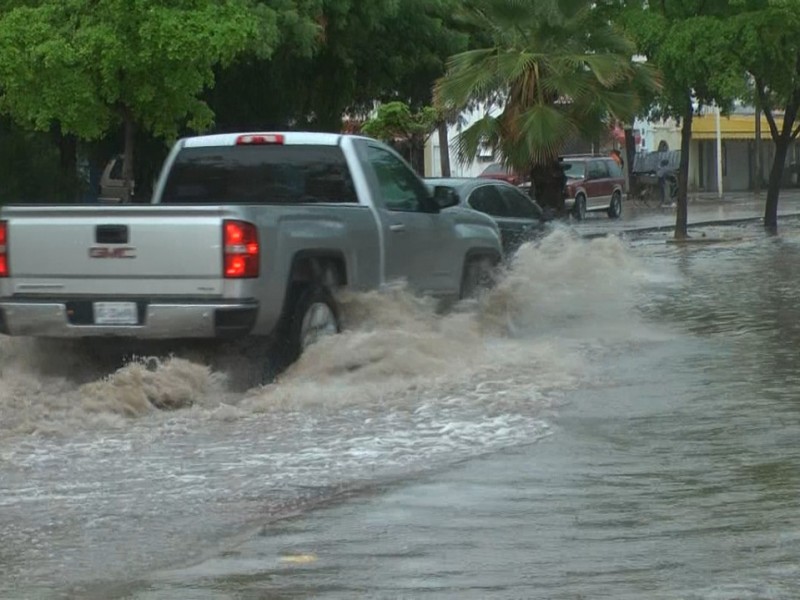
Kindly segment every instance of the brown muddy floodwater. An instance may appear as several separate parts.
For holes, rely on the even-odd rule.
[[[277,384],[239,392],[230,358],[205,366],[188,355],[104,372],[74,348],[3,339],[0,345],[0,598],[254,599],[259,598],[592,598],[791,599],[800,597],[800,276],[800,233],[794,225],[775,238],[743,225],[730,242],[674,247],[657,240],[581,239],[559,230],[537,246],[525,247],[503,281],[483,301],[442,317],[399,289],[346,299],[347,332],[316,346]]]

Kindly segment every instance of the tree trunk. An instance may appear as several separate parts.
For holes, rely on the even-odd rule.
[[[691,93],[685,99],[686,103],[683,110],[681,132],[681,152],[678,179],[678,188],[677,209],[675,231],[674,235],[675,239],[686,239],[688,236],[688,175],[693,113],[694,110]]]
[[[59,126],[57,133],[57,141],[59,152],[59,164],[61,187],[59,194],[62,200],[67,202],[71,202],[76,200],[78,196],[77,149],[77,139],[74,135],[62,133]]]
[[[771,109],[763,102],[764,94],[763,88],[759,88],[760,92],[761,107],[769,123],[771,135],[775,146],[775,157],[771,166],[768,184],[764,218],[764,226],[768,231],[777,232],[777,214],[780,188],[783,177],[788,150],[791,143],[800,132],[800,128],[795,129],[795,124],[800,106],[800,91],[796,91],[792,96],[785,107],[782,125],[779,131]]]
[[[777,232],[777,213],[781,182],[783,177],[785,163],[790,141],[789,136],[781,134],[774,140],[775,150],[775,155],[773,163],[770,170],[767,192],[764,219],[764,225],[766,229],[773,232]]]
[[[124,135],[124,148],[122,176],[126,192],[126,196],[124,202],[130,202],[134,194],[134,157],[135,135],[135,126],[133,116],[127,106],[123,111]]]
[[[413,134],[408,140],[409,154],[409,161],[412,167],[420,177],[425,177],[425,158],[424,154],[425,142],[424,138]]]
[[[534,165],[531,171],[532,189],[535,189],[535,200],[544,208],[551,208],[558,216],[564,216],[565,211],[564,196],[566,177],[558,159],[555,159],[546,164],[540,165]]]
[[[441,177],[451,177],[450,158],[450,153],[448,133],[448,126],[446,121],[441,121],[438,125],[438,129],[440,148],[440,159]]]

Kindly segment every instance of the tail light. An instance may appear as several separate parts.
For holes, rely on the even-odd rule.
[[[9,277],[8,251],[8,230],[7,221],[0,221],[0,277]]]
[[[226,219],[223,223],[223,257],[224,277],[233,279],[242,278],[254,278],[259,276],[259,252],[258,229],[251,223]]]

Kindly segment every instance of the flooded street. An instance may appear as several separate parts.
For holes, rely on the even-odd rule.
[[[561,230],[523,251],[489,296],[443,317],[399,289],[345,299],[346,332],[316,345],[277,384],[241,391],[223,365],[208,368],[188,357],[132,364],[107,376],[78,350],[7,339],[0,341],[0,598],[180,599],[225,598],[636,598],[747,599],[800,597],[800,382],[796,357],[800,336],[800,227],[794,221],[771,239],[754,224],[716,230],[727,242],[678,246],[663,243],[663,236],[583,239]]]

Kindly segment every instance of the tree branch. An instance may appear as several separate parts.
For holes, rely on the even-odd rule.
[[[756,90],[762,110],[768,122],[772,139],[777,140],[780,135],[772,112],[772,108],[770,104],[767,100],[767,96],[763,85],[760,80],[756,79],[755,78]]]
[[[777,127],[774,117],[772,113],[772,109],[768,106],[764,106],[762,110],[768,122],[769,127],[771,136],[773,140],[777,140],[780,136],[780,133]]]

